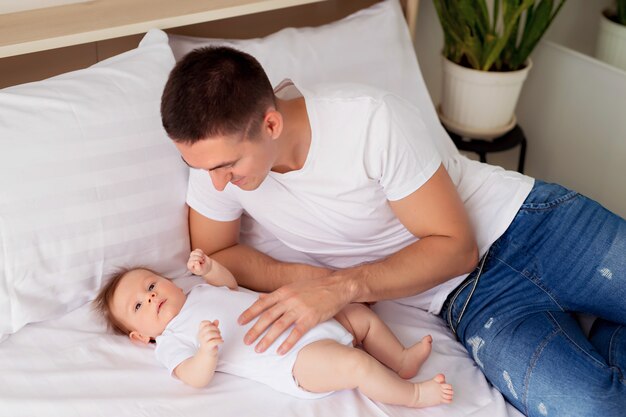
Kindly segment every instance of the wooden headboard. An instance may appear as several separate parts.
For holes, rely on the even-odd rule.
[[[378,0],[134,0],[92,0],[75,2],[61,6],[21,11],[0,15],[0,88],[21,83],[42,79],[65,72],[89,66],[96,62],[135,47],[145,32],[152,28],[160,28],[172,33],[196,36],[234,38],[247,38],[264,36],[287,26],[297,27],[321,25],[341,18],[355,11],[373,4]],[[414,34],[419,0],[402,0],[410,31]]]

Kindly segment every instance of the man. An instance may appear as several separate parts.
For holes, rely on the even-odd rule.
[[[365,196],[377,192],[372,199],[381,215],[346,225],[345,229],[364,227],[363,231],[371,235],[371,222],[382,220],[399,230],[398,236],[386,237],[391,243],[379,250],[380,259],[365,249],[349,267],[338,269],[277,262],[252,248],[238,244],[240,217],[216,212],[211,218],[199,213],[190,201],[190,225],[192,247],[199,247],[232,270],[241,285],[263,292],[278,291],[262,298],[241,316],[241,322],[246,323],[261,313],[260,318],[249,333],[246,342],[251,343],[269,326],[269,331],[256,347],[261,352],[280,334],[292,324],[296,326],[279,351],[286,352],[312,326],[333,316],[350,302],[371,302],[421,293],[449,279],[473,270],[478,258],[476,245],[469,221],[454,186],[419,121],[414,117],[406,128],[417,129],[429,147],[424,169],[416,169],[412,189],[393,199],[386,199],[379,183],[366,184],[361,191]],[[338,194],[354,191],[355,183],[340,184],[336,190],[326,182],[337,182],[341,173],[338,165],[349,165],[352,161],[338,160],[329,167],[312,173],[312,181],[320,184],[303,184],[303,192],[314,196],[288,200],[281,196],[280,190],[264,195],[262,188],[269,174],[286,187],[296,187],[287,175],[301,173],[310,155],[313,135],[306,99],[299,94],[289,100],[276,97],[263,70],[254,58],[227,48],[193,52],[173,73],[164,92],[162,112],[165,127],[187,164],[208,174],[215,190],[221,191],[234,186],[254,194],[254,199],[269,207],[269,214],[277,213],[277,209],[288,207],[296,217],[303,214],[302,205],[323,205]],[[328,217],[336,210],[345,212],[337,220],[356,217],[352,213],[361,210],[362,196],[355,192],[349,201],[335,201],[329,213],[310,213],[311,221]],[[345,111],[343,131],[361,127],[350,119],[350,112],[359,108],[367,114],[384,112],[376,102],[367,107],[369,99],[359,92]],[[313,253],[326,245],[328,233],[308,239]],[[405,182],[402,178],[391,178],[395,172],[386,172],[389,191]],[[413,110],[397,98],[385,97],[408,114]],[[371,158],[382,144],[372,143],[366,151]],[[388,115],[381,115],[378,129],[389,123]],[[372,173],[373,167],[369,173],[357,172],[355,182]],[[357,239],[349,238],[343,244],[358,245]],[[290,83],[286,83],[277,90],[295,89]],[[332,132],[337,141],[347,137]],[[360,132],[352,139],[359,141],[364,133]],[[335,105],[325,111],[334,111],[342,106]],[[287,228],[293,228],[288,219],[284,219]],[[391,163],[385,168],[391,171],[396,168]],[[338,149],[337,144],[329,143],[330,148]],[[329,196],[318,198],[321,191]],[[340,155],[350,159],[354,154]],[[233,205],[222,201],[215,204]],[[369,244],[366,238],[361,245]]]
[[[372,302],[411,296],[411,304],[441,316],[464,345],[484,374],[524,414],[542,416],[555,410],[565,415],[620,416],[626,406],[626,390],[622,370],[626,370],[626,349],[626,288],[618,277],[626,277],[626,222],[590,199],[565,188],[455,155],[442,160],[421,120],[419,110],[394,95],[359,85],[325,85],[309,89],[286,80],[273,90],[262,68],[253,57],[227,47],[195,50],[175,66],[165,87],[161,108],[164,127],[191,169],[188,196],[191,243],[230,269],[240,285],[265,293],[238,318],[242,325],[258,318],[243,340],[250,345],[267,329],[254,348],[261,353],[284,331],[295,325],[278,350],[284,354],[313,326],[336,315],[351,302]],[[282,263],[238,241],[244,211],[293,252],[307,255],[312,262]],[[599,316],[588,339],[572,316],[573,311]]]

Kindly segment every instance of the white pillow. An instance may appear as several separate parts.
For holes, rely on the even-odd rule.
[[[28,323],[59,316],[86,303],[93,298],[107,276],[117,268],[139,264],[151,267],[169,276],[178,276],[184,273],[189,247],[185,198],[188,171],[162,127],[160,119],[160,95],[174,60],[164,32],[152,31],[146,35],[138,48],[101,62],[91,67],[45,80],[0,90],[0,336],[15,332]]]
[[[174,35],[170,35],[170,44],[177,60],[195,48],[217,44],[226,45],[242,50],[254,56],[264,67],[272,84],[276,85],[285,78],[291,78],[305,86],[325,82],[354,82],[381,88],[405,98],[417,106],[444,160],[458,151],[441,125],[420,71],[408,29],[398,0],[387,0],[359,11],[343,19],[323,26],[306,28],[287,28],[263,38],[243,40],[208,39]]]

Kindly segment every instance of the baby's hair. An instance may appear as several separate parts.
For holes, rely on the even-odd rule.
[[[130,331],[112,314],[111,305],[115,292],[121,281],[128,273],[137,270],[147,270],[157,275],[155,272],[148,268],[141,266],[129,268],[122,268],[113,273],[104,287],[100,291],[98,295],[93,302],[93,309],[104,318],[109,328],[115,333],[121,335],[129,335]]]

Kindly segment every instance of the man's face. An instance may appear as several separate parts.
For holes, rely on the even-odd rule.
[[[222,136],[201,140],[191,145],[174,142],[185,162],[191,167],[208,171],[215,189],[222,192],[229,182],[243,190],[250,191],[257,189],[265,179],[271,169],[275,159],[275,147],[272,139],[262,134],[259,138],[251,139],[245,139],[229,136]]]
[[[111,304],[111,314],[131,331],[131,338],[135,339],[132,332],[135,332],[145,339],[138,339],[147,342],[150,338],[154,338],[162,333],[167,325],[180,311],[186,299],[182,290],[169,280],[144,269],[137,269],[129,272],[123,277],[115,291]]]

